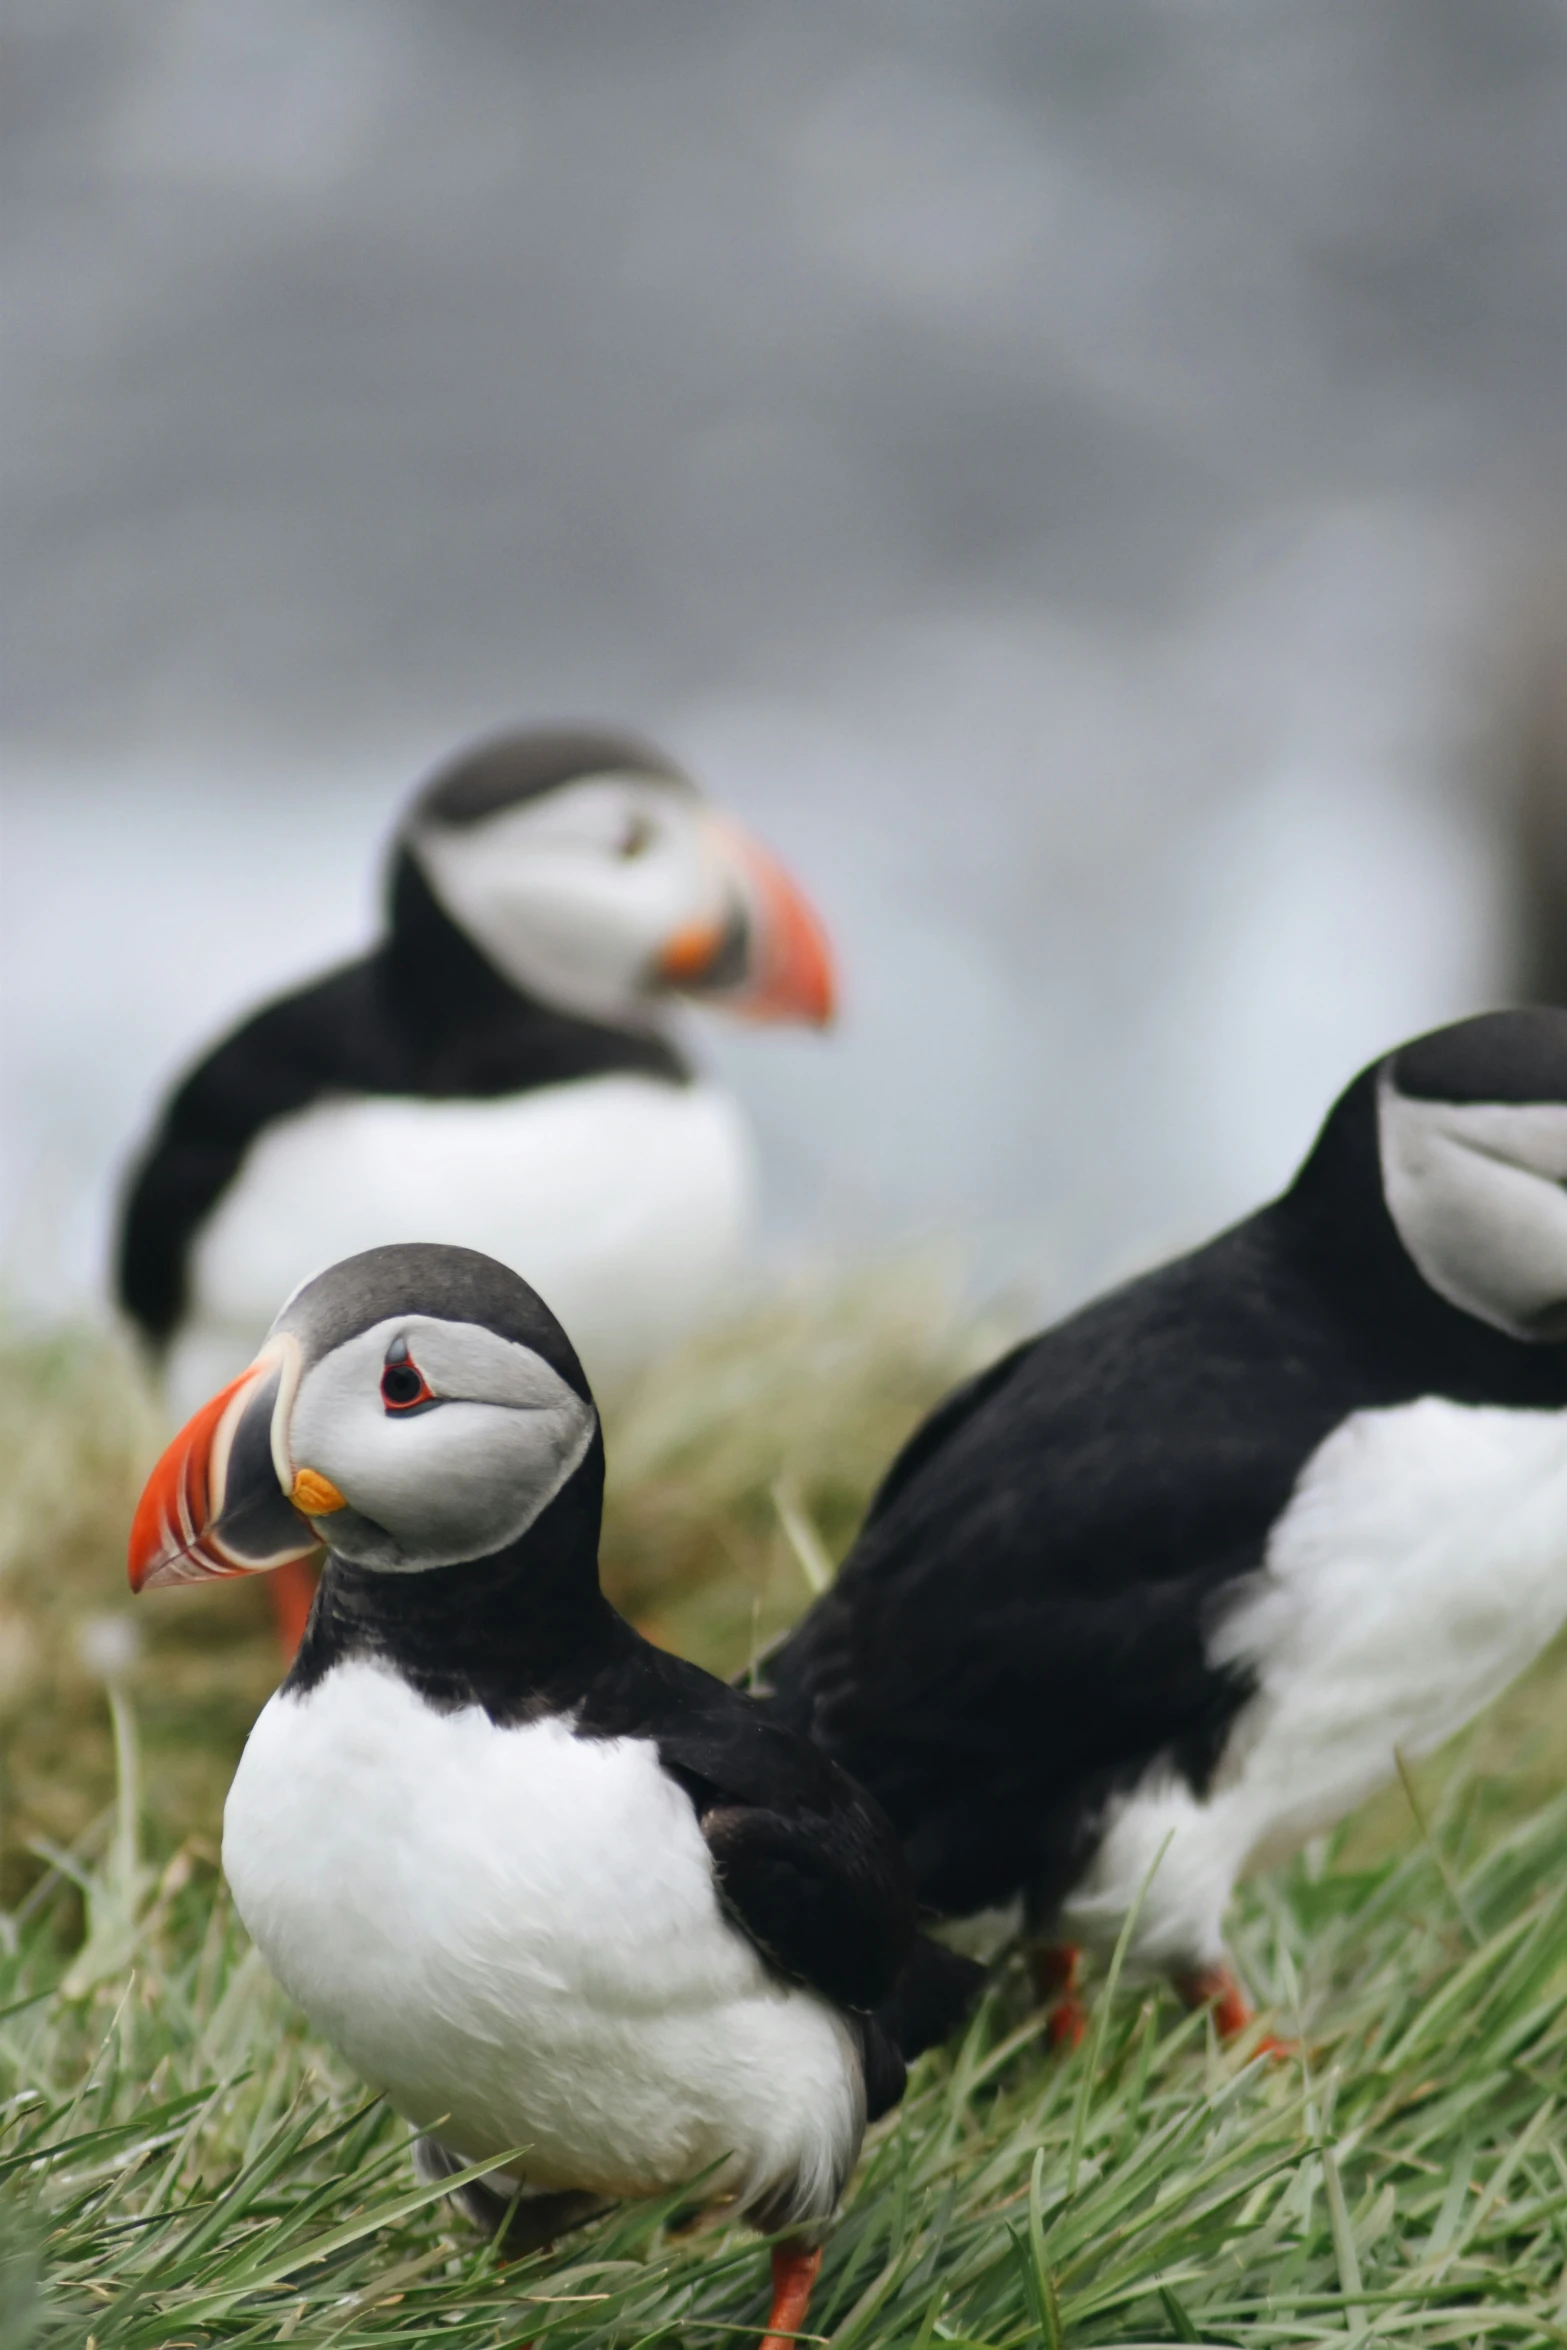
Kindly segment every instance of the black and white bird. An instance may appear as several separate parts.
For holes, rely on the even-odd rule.
[[[131,1533],[133,1588],[271,1569],[327,1544],[328,1560],[299,1657],[252,1731],[226,1804],[222,1858],[242,1918],[274,1973],[319,2029],[422,2133],[427,2177],[525,2146],[526,2164],[467,2195],[468,2208],[494,2226],[519,2194],[510,2241],[540,2243],[612,2198],[649,2195],[698,2181],[764,2229],[793,2232],[776,2253],[772,2330],[799,2328],[825,2228],[855,2162],[865,2125],[901,2095],[908,2018],[967,1982],[915,1936],[912,1897],[895,1837],[878,1807],[824,1756],[738,1692],[643,1641],[603,1599],[596,1570],[604,1455],[595,1405],[572,1344],[532,1288],[494,1260],[451,1246],[401,1245],[362,1253],[310,1280],[286,1305],[254,1364],[199,1411],[153,1470]]]
[[[1129,1953],[1239,2028],[1248,2012],[1224,1960],[1224,1912],[1237,1879],[1298,1846],[1459,1728],[1521,1671],[1567,1619],[1567,1012],[1531,1008],[1474,1018],[1405,1043],[1350,1084],[1288,1191],[1207,1246],[1102,1298],[1007,1356],[940,1405],[893,1464],[838,1580],[762,1667],[777,1709],[877,1794],[903,1838],[920,1901],[954,1919],[1018,1904],[1047,1980],[1069,1992],[1077,1946],[1111,1946],[1139,1900]]]
[[[573,729],[503,734],[461,755],[419,791],[393,843],[387,935],[374,953],[260,1009],[199,1062],[170,1098],[130,1182],[119,1236],[118,1291],[123,1308],[163,1359],[171,1402],[182,1415],[252,1358],[279,1298],[320,1265],[418,1231],[526,1266],[566,1321],[599,1385],[653,1357],[712,1306],[742,1261],[754,1190],[749,1135],[733,1099],[692,1072],[668,1026],[674,998],[696,998],[748,1017],[825,1024],[834,1009],[832,963],[821,926],[790,878],[656,749],[625,734]]]

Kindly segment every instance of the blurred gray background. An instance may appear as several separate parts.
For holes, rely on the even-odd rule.
[[[433,758],[497,721],[591,714],[652,730],[785,852],[827,915],[846,964],[846,1020],[830,1040],[700,1033],[762,1128],[773,1248],[782,1255],[951,1229],[1059,1295],[1244,1208],[1285,1175],[1335,1088],[1381,1045],[1521,985],[1512,711],[1567,498],[1567,11],[1555,0],[428,0],[11,0],[5,169],[6,621],[4,1278],[12,1299],[49,1307],[93,1293],[113,1175],[165,1078],[222,1021],[369,935],[380,846],[397,803]]]

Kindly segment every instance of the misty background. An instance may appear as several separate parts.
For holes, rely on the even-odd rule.
[[[1243,1211],[1284,1178],[1337,1087],[1396,1037],[1528,985],[1531,848],[1513,814],[1537,634],[1551,642],[1567,485],[1567,19],[1557,0],[561,0],[554,6],[475,0],[10,0],[4,215],[6,616],[0,1276],[13,1302],[50,1311],[97,1294],[113,1183],[164,1082],[236,1014],[369,938],[381,849],[398,805],[433,761],[495,724],[572,716],[650,731],[784,854],[825,914],[845,967],[845,1019],[828,1039],[747,1034],[692,1020],[695,1050],[743,1095],[761,1135],[773,1253],[856,1249],[941,1230],[1058,1298]]]

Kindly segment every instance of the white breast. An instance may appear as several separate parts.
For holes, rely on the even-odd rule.
[[[1209,1662],[1248,1669],[1259,1688],[1235,1724],[1209,1799],[1200,1802],[1174,1771],[1161,1767],[1114,1807],[1092,1869],[1069,1903],[1067,1929],[1099,1942],[1113,1938],[1168,1835],[1171,1839],[1140,1912],[1136,1954],[1150,1965],[1208,1963],[1220,1954],[1222,1909],[1238,1876],[1289,1852],[1394,1776],[1398,1751],[1410,1760],[1432,1751],[1500,1692],[1567,1622],[1567,1416],[1425,1400],[1350,1417],[1313,1454],[1271,1539],[1262,1571],[1246,1580],[1209,1639]]]
[[[477,1248],[512,1266],[537,1288],[570,1333],[595,1384],[612,1384],[652,1358],[716,1309],[743,1262],[754,1193],[749,1139],[735,1104],[717,1088],[615,1074],[488,1102],[353,1096],[320,1103],[279,1121],[260,1134],[196,1242],[191,1259],[191,1312],[170,1359],[169,1390],[174,1410],[185,1415],[250,1361],[282,1300],[302,1278],[341,1257],[393,1241],[426,1240]]]
[[[520,2146],[528,2186],[640,2195],[683,2183],[718,2165],[716,2188],[746,2200],[797,2181],[800,2213],[826,2217],[852,2164],[863,2125],[863,2084],[845,2021],[823,2000],[779,1982],[720,1911],[697,1819],[645,1740],[576,1738],[558,1718],[502,1731],[478,1708],[437,1714],[391,1671],[350,1662],[304,1697],[274,1696],[251,1734],[225,1809],[224,1862],[243,1920],[278,1978],[325,2036],[411,2120],[474,2160]]]

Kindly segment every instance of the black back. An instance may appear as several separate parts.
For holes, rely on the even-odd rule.
[[[956,1915],[1023,1893],[1044,1919],[1080,1872],[1104,1801],[1164,1756],[1202,1790],[1250,1688],[1243,1673],[1210,1669],[1204,1645],[1218,1602],[1253,1569],[1308,1457],[1348,1413],[1434,1395],[1555,1410],[1567,1403],[1567,1347],[1516,1342],[1446,1304],[1414,1272],[1381,1202],[1373,1070],[1345,1095],[1291,1193],[1197,1252],[1112,1293],[1013,1353],[942,1405],[895,1461],[837,1582],[765,1663],[780,1716],[810,1733],[879,1797],[904,1839],[921,1901]]]
[[[116,1290],[122,1307],[155,1347],[171,1339],[186,1307],[188,1257],[197,1233],[237,1173],[252,1142],[272,1122],[333,1094],[489,1099],[586,1077],[629,1071],[680,1084],[690,1077],[687,1066],[662,1036],[598,1025],[530,999],[504,979],[443,911],[407,850],[396,857],[392,877],[390,934],[379,951],[263,1008],[222,1041],[177,1087],[133,1173],[120,1219]]]

